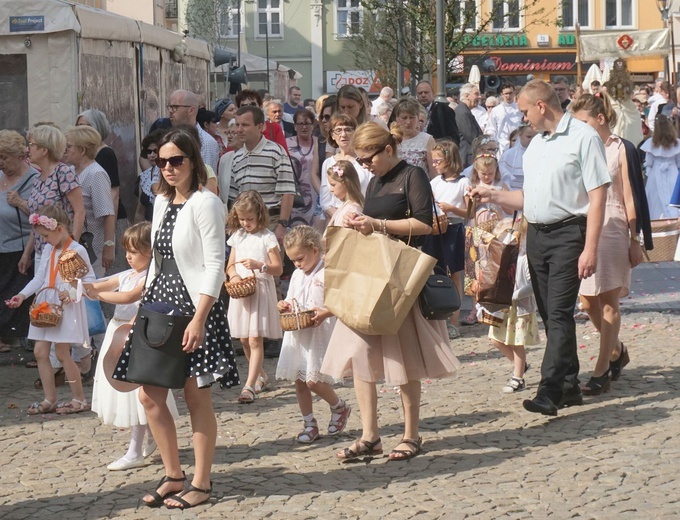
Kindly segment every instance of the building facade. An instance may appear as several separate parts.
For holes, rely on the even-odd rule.
[[[72,0],[76,3],[108,11],[109,12],[141,21],[153,25],[165,27],[165,22],[166,0]]]
[[[459,78],[466,77],[472,64],[493,62],[494,70],[486,74],[482,67],[482,86],[494,89],[500,81],[521,84],[532,77],[549,80],[556,75],[566,76],[572,83],[576,83],[577,71],[576,27],[578,23],[582,35],[616,31],[623,35],[628,31],[659,29],[665,27],[661,15],[651,0],[561,0],[542,0],[537,4],[522,11],[519,16],[494,19],[486,31],[470,38],[469,43],[458,65]],[[635,82],[642,83],[653,81],[664,69],[664,59],[660,57],[627,59],[627,66]],[[499,0],[478,0],[478,13],[484,12]],[[582,72],[584,76],[591,63],[582,63]],[[468,26],[466,32],[471,33],[477,28]],[[505,5],[511,4],[513,0],[500,0]],[[464,3],[469,0],[453,0]],[[604,68],[604,62],[597,64]]]

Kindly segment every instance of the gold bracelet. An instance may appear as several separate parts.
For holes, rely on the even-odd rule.
[[[382,233],[386,235],[387,234],[386,219],[382,219]]]

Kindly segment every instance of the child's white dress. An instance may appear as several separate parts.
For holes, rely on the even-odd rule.
[[[281,338],[282,332],[278,317],[277,304],[277,295],[273,275],[256,271],[257,286],[254,294],[244,298],[230,299],[227,315],[231,336],[237,338],[262,337],[274,339]],[[269,252],[273,247],[279,252],[279,245],[275,234],[268,229],[255,233],[249,233],[241,228],[228,239],[227,244],[235,250],[236,269],[237,273],[242,279],[253,275],[253,272],[244,267],[239,261],[245,259],[252,259],[262,262],[268,263]]]
[[[331,335],[337,318],[330,316],[319,325],[296,331],[286,331],[283,336],[283,341],[276,372],[276,378],[291,381],[299,380],[303,381],[324,382],[331,384],[336,383],[335,379],[320,372],[321,367]],[[304,311],[324,307],[324,271],[321,260],[310,274],[305,274],[302,270],[296,269],[291,278],[286,301],[291,303],[294,297]]]
[[[97,413],[103,423],[122,428],[148,424],[144,409],[139,400],[139,389],[129,392],[120,392],[114,389],[109,382],[104,372],[103,361],[110,346],[115,332],[118,327],[133,320],[137,313],[139,302],[128,304],[118,304],[115,308],[114,316],[109,322],[99,355],[94,378],[94,384],[92,398],[92,410]],[[119,292],[128,292],[132,290],[145,280],[146,271],[138,273],[131,269],[119,274]],[[175,421],[179,416],[172,391],[168,391],[167,405]]]
[[[89,268],[88,272],[78,284],[77,297],[73,298],[71,302],[63,305],[63,314],[60,324],[55,327],[36,327],[32,325],[29,327],[28,338],[35,341],[42,341],[80,345],[87,345],[89,338],[87,318],[85,303],[81,297],[82,291],[82,283],[91,283],[97,281],[85,248],[72,239],[67,249],[76,251],[85,262]],[[53,245],[46,244],[43,251],[40,264],[35,271],[35,276],[24,288],[21,293],[28,297],[39,292],[43,288],[49,285],[50,264],[52,259]],[[59,303],[59,296],[58,291],[68,291],[74,288],[70,284],[63,281],[57,269],[54,286],[56,290],[49,289],[36,295],[35,304],[44,301],[50,303]],[[56,265],[62,250],[58,248],[54,255],[54,264]]]

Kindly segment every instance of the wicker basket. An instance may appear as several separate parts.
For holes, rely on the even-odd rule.
[[[485,310],[482,310],[482,316],[478,321],[480,323],[496,327],[500,327],[504,320],[490,313]]]
[[[446,233],[448,226],[448,219],[447,214],[443,213],[438,215],[433,215],[433,221],[431,235],[437,235]],[[437,223],[438,220],[439,226]]]
[[[283,331],[294,331],[312,327],[314,324],[312,319],[317,312],[313,310],[305,311],[301,310],[297,300],[293,299],[292,304],[293,312],[280,313],[280,323]]]
[[[41,328],[54,327],[60,324],[63,313],[63,308],[61,304],[49,303],[44,301],[38,302],[38,295],[44,291],[50,289],[58,292],[58,290],[52,287],[45,287],[37,292],[34,301],[29,308],[30,325]],[[36,313],[36,310],[41,306],[46,308]]]
[[[89,271],[89,266],[75,250],[67,249],[61,253],[58,259],[58,264],[59,272],[63,281],[69,283],[77,279],[84,277]]]
[[[248,297],[255,293],[256,289],[257,281],[254,271],[251,271],[253,275],[234,282],[226,281],[225,286],[226,290],[230,297],[236,299]]]
[[[646,252],[646,261],[651,262],[660,262],[673,261],[680,233],[680,219],[660,219],[651,221],[652,231],[652,236],[654,249]]]

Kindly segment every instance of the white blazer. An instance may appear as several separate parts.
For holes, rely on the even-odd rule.
[[[179,272],[187,288],[195,307],[198,307],[201,293],[217,299],[225,279],[225,216],[224,205],[218,197],[208,190],[204,188],[193,193],[178,213],[172,238],[173,251]],[[152,226],[152,244],[153,244],[169,203],[168,197],[160,194],[155,198]],[[152,257],[147,284],[147,288],[156,275],[156,266]]]

